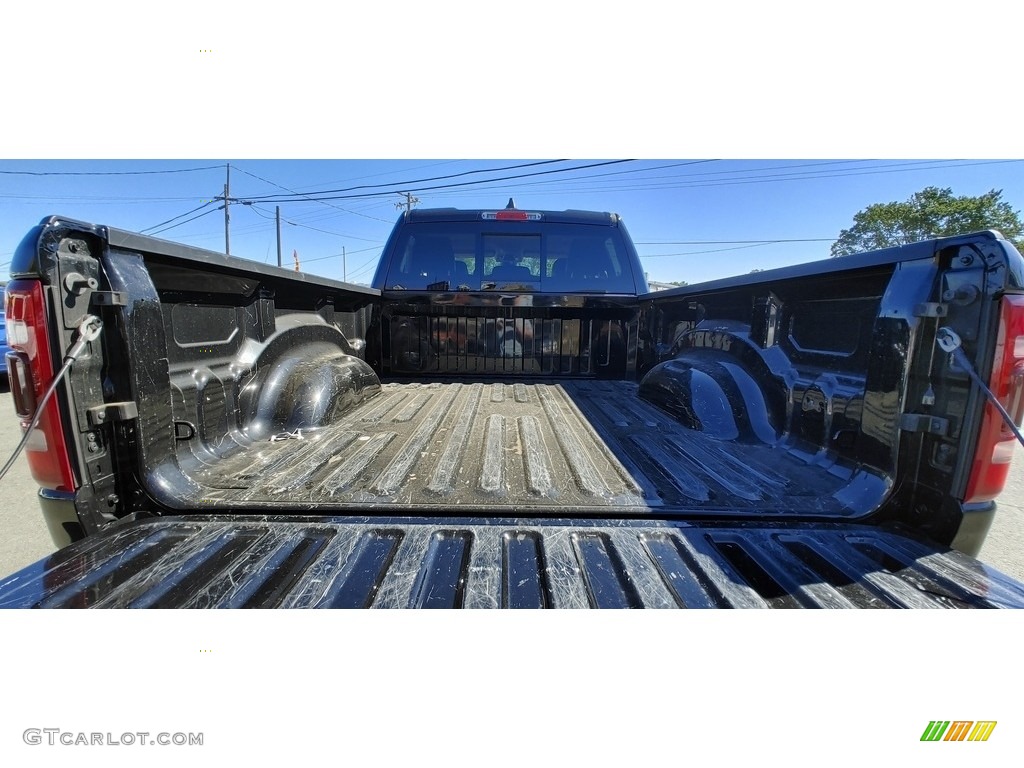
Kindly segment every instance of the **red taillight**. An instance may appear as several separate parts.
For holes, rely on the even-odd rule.
[[[35,410],[53,379],[55,371],[46,323],[46,307],[42,283],[30,280],[14,280],[6,286],[6,319],[8,343],[13,352],[8,354],[8,369],[12,396],[23,430],[29,426]],[[76,486],[70,462],[58,405],[57,397],[53,396],[45,407],[37,425],[24,450],[32,475],[41,486],[59,490],[74,490]]]
[[[1024,295],[1009,295],[1002,299],[1000,324],[989,387],[1019,427],[1024,415],[1024,323]],[[966,503],[987,501],[993,499],[1002,491],[1007,479],[1016,438],[992,403],[986,403],[965,500]]]

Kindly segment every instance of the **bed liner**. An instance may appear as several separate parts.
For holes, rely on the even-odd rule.
[[[673,417],[639,398],[632,381],[562,381],[557,383],[503,382],[391,382],[329,427],[301,431],[236,448],[218,460],[202,462],[189,454],[179,456],[184,472],[203,487],[206,502],[214,504],[274,505],[274,509],[323,506],[359,511],[378,506],[503,514],[510,512],[646,514],[655,511],[827,515],[849,515],[854,507],[863,511],[865,494],[876,494],[880,503],[887,489],[881,478],[785,439],[773,444],[746,444],[717,440],[683,427]]]

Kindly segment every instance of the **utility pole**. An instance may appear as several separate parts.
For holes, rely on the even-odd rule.
[[[277,239],[277,266],[282,267],[282,253],[281,230],[281,223],[280,206],[276,206],[276,217]]]
[[[230,256],[230,237],[229,228],[230,222],[229,205],[230,183],[230,164],[226,164],[226,182],[224,188],[224,193],[223,197],[224,203],[225,229],[225,254]]]
[[[395,193],[406,198],[405,203],[396,203],[395,207],[399,209],[405,207],[407,213],[410,212],[413,205],[420,202],[419,199],[411,195],[412,194],[407,192],[405,193]]]

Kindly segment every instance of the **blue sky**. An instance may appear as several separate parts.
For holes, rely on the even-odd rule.
[[[4,103],[11,105],[0,140],[0,171],[115,172],[218,166],[191,173],[109,176],[35,176],[0,174],[0,276],[22,234],[43,216],[55,213],[138,231],[177,216],[222,193],[225,163],[232,164],[231,193],[239,197],[382,183],[388,195],[375,199],[282,203],[285,264],[297,249],[304,270],[340,279],[344,248],[351,280],[365,280],[397,215],[395,193],[416,179],[561,157],[583,158],[554,168],[616,158],[645,158],[637,162],[466,188],[417,192],[421,206],[493,207],[513,197],[521,208],[610,210],[622,214],[652,280],[693,282],[827,257],[831,240],[868,204],[904,199],[928,185],[950,187],[956,195],[978,195],[995,187],[1016,210],[1024,210],[1024,164],[1013,96],[1019,89],[1019,58],[1013,45],[984,45],[984,79],[957,59],[965,41],[992,39],[993,0],[977,0],[970,12],[951,16],[870,0],[853,13],[843,5],[741,3],[672,8],[654,2],[580,7],[523,0],[515,9],[472,3],[357,5],[328,20],[319,4],[295,0],[284,14],[261,15],[236,0],[215,4],[182,0],[171,14],[114,1],[93,6],[51,2],[78,40],[94,40],[86,56],[43,55],[36,35],[11,35],[0,49]],[[232,254],[258,261],[277,261],[272,202],[232,209]],[[224,249],[222,213],[214,212],[159,235],[214,250]],[[38,27],[38,8],[15,6],[8,12],[11,29]],[[757,245],[743,240],[811,240]],[[460,12],[467,25],[442,22]]]
[[[1012,10],[991,0],[954,8],[877,0],[851,4],[732,2],[710,4],[518,2],[515,6],[461,2],[325,5],[297,0],[271,13],[238,0],[180,0],[171,7],[107,0],[101,3],[15,3],[5,8],[1,95],[6,108],[0,133],[0,170],[103,171],[180,168],[231,163],[234,196],[281,191],[242,172],[302,191],[370,182],[384,183],[519,162],[507,158],[648,158],[643,162],[592,171],[636,170],[631,187],[601,179],[511,189],[520,207],[611,209],[623,215],[652,279],[695,281],[827,256],[829,241],[722,250],[748,244],[654,245],[659,241],[832,238],[870,203],[904,199],[927,185],[950,186],[958,196],[1000,188],[1015,210],[1024,210],[1022,164],[865,169],[900,158],[1020,158],[1020,64]],[[587,643],[571,643],[581,618],[544,629],[546,644],[565,653],[534,654],[529,663],[542,680],[562,674],[567,652],[578,668],[601,667],[605,680],[629,682],[624,696],[648,693],[635,669],[654,647],[680,652],[679,629],[687,630],[684,653],[713,663],[667,665],[666,679],[701,695],[679,698],[662,731],[687,718],[699,724],[721,686],[723,665],[754,663],[741,673],[772,695],[748,709],[821,719],[818,738],[789,739],[786,750],[813,761],[839,743],[865,760],[911,760],[923,724],[978,699],[993,717],[1018,706],[1002,676],[935,676],[943,655],[984,635],[1008,661],[1024,613],[939,628],[921,611],[909,617],[816,616],[796,632],[794,615],[765,633],[763,615],[686,617],[636,633],[615,616],[587,617]],[[0,266],[23,234],[44,215],[56,213],[138,230],[182,214],[222,191],[224,174],[221,168],[193,173],[110,177],[0,176]],[[347,214],[316,203],[282,205],[284,217],[341,235],[285,226],[285,254],[298,249],[305,269],[338,278],[342,246],[356,269],[378,249],[396,216],[396,198],[346,203]],[[536,645],[537,627],[503,621],[496,657],[494,624],[460,622],[460,635],[422,631],[423,617],[398,617],[427,641],[402,647],[403,668],[434,669],[448,661],[482,667]],[[316,703],[325,695],[320,679],[293,675],[294,619],[256,618],[278,655],[260,650],[259,663],[273,671],[278,658],[295,698]],[[259,261],[275,260],[273,223],[240,209],[232,220],[232,252]],[[683,173],[721,173],[717,181],[771,173],[773,166],[823,162],[831,158],[888,160],[821,166],[816,178],[683,187]],[[513,698],[511,704],[480,708],[488,722],[464,729],[463,752],[474,755],[506,735],[493,729],[535,702]],[[159,628],[181,648],[202,637],[236,654],[247,649],[196,613]],[[28,676],[12,683],[23,699],[41,688],[37,673],[52,653],[38,643],[38,616],[24,617],[34,644],[12,647]],[[927,658],[899,669],[901,695],[879,702],[874,681],[893,671],[893,646],[877,640],[897,634]],[[215,250],[223,247],[223,219],[216,212],[161,235]],[[200,722],[211,730],[236,758],[250,713],[222,708]],[[759,759],[762,739],[689,739],[688,753]],[[418,194],[423,205],[502,206],[511,190],[476,188],[471,194]],[[821,676],[814,650],[848,646],[857,643],[859,663],[846,685],[835,685],[842,664]],[[885,727],[855,742],[831,736],[837,723],[881,707]],[[348,690],[379,689],[381,663],[342,669]],[[362,622],[356,652],[388,652],[394,637]],[[161,697],[171,723],[183,707],[195,708],[195,684]],[[636,755],[634,732],[623,726],[624,741],[597,741],[602,754]],[[289,751],[317,745],[285,725],[277,738]],[[104,709],[116,714],[137,681],[115,676],[119,698]],[[721,157],[728,161],[644,172],[642,168],[672,162]],[[773,736],[788,724],[760,716],[746,724]],[[85,687],[87,699],[63,698],[73,706],[95,708],[96,687]],[[393,711],[384,720],[392,730],[419,726]],[[104,623],[121,634],[132,617],[110,613]],[[580,728],[606,713],[576,706]],[[751,657],[746,629],[759,633],[767,644]],[[165,665],[184,680],[196,669],[170,659]],[[323,162],[316,158],[424,158]],[[646,709],[639,727],[662,726]],[[787,686],[770,677],[784,669]],[[548,727],[540,743],[560,735]],[[836,175],[859,166],[864,175]]]
[[[1024,209],[1024,160],[777,159],[770,160],[650,159],[613,163],[599,159],[550,162],[522,159],[486,160],[262,160],[228,158],[197,160],[0,160],[0,272],[5,274],[14,248],[24,233],[44,215],[58,214],[140,232],[174,218],[158,236],[224,252],[224,220],[219,201],[200,207],[223,191],[226,164],[231,164],[231,198],[246,199],[282,195],[282,247],[285,266],[292,267],[294,249],[304,271],[354,282],[369,281],[382,246],[397,216],[401,190],[471,183],[415,192],[419,207],[503,207],[511,195],[519,208],[554,210],[573,208],[613,211],[623,216],[651,280],[695,282],[828,257],[830,241],[851,224],[854,213],[870,204],[904,199],[926,186],[950,187],[956,195],[975,195],[997,188],[1017,211]],[[231,255],[276,264],[275,198],[231,206]],[[315,202],[296,194],[364,187],[334,195],[372,194],[376,196]],[[492,183],[485,180],[527,174],[540,174]]]

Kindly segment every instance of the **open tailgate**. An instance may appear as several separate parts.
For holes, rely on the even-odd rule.
[[[584,520],[313,518],[195,516],[120,524],[75,544],[0,581],[0,607],[464,607],[468,608],[705,607],[1018,607],[1024,607],[1024,585],[966,555],[877,528],[829,524],[699,525],[652,521]]]

